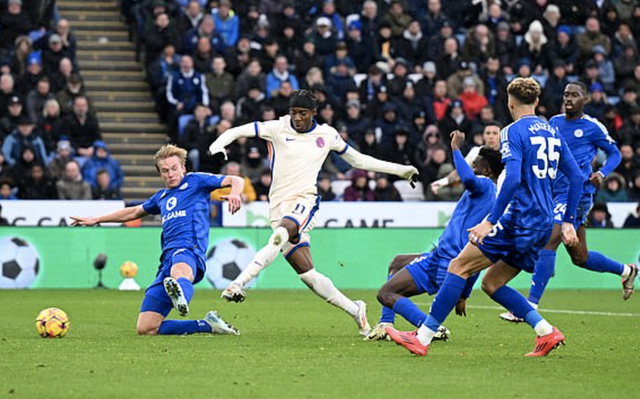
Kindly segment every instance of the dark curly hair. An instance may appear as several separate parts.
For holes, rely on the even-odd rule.
[[[503,165],[500,151],[491,148],[487,146],[483,146],[480,150],[479,154],[487,163],[494,177],[497,178],[502,172],[505,166]]]

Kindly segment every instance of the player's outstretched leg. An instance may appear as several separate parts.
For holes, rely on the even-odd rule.
[[[207,333],[227,335],[240,335],[239,331],[232,326],[221,319],[215,311],[209,311],[202,320],[164,320],[160,325],[158,329],[158,334],[163,335],[185,335],[197,333]]]
[[[163,282],[165,290],[172,302],[174,307],[180,316],[186,316],[189,312],[189,302],[193,294],[193,284],[185,277],[178,278],[177,280],[171,277],[166,277]]]
[[[537,335],[536,341],[536,345],[533,351],[525,356],[546,356],[552,350],[564,343],[564,336],[561,332],[546,321],[532,306],[522,294],[515,290],[505,285],[509,281],[519,273],[519,270],[512,267],[503,262],[499,262],[488,270],[483,279],[482,284],[482,289],[495,301],[507,309],[517,317],[521,318],[534,329]]]
[[[633,294],[634,290],[634,285],[635,281],[638,276],[638,266],[634,264],[627,264],[625,270],[622,275],[623,299],[626,300]]]
[[[575,265],[595,272],[615,274],[622,277],[623,300],[628,300],[633,293],[635,280],[638,274],[637,266],[632,263],[626,265],[611,259],[598,252],[593,251],[589,251],[586,261],[583,262],[575,261],[572,255],[572,259]]]
[[[287,228],[280,226],[275,229],[270,238],[268,244],[259,250],[255,255],[251,262],[229,286],[222,292],[221,297],[230,302],[241,302],[245,300],[247,294],[241,289],[254,278],[265,268],[274,261],[284,245],[288,242],[289,236]]]

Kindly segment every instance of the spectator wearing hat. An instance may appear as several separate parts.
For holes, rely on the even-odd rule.
[[[584,66],[584,72],[580,80],[588,87],[595,83],[599,83],[604,86],[601,79],[600,75],[600,71],[596,63],[593,59],[589,59]]]
[[[629,215],[625,220],[624,225],[623,223],[623,228],[640,228],[640,203],[638,203],[638,205],[634,212],[629,214]]]
[[[376,200],[373,192],[369,186],[369,179],[366,171],[359,170],[354,170],[351,180],[352,180],[352,184],[345,189],[343,199],[346,202],[371,202]]]
[[[425,50],[429,45],[429,37],[423,34],[419,19],[413,19],[407,28],[403,32],[395,47],[396,51],[395,53],[397,57],[401,57],[406,60],[410,65],[422,65],[426,60],[427,53]]]
[[[587,19],[585,26],[586,30],[584,33],[578,35],[577,38],[581,59],[585,60],[591,58],[593,48],[597,45],[602,45],[607,55],[611,50],[611,42],[608,36],[602,33],[600,29],[600,23],[598,19],[594,17],[591,17]]]
[[[398,110],[398,114],[400,118],[404,123],[409,124],[413,121],[414,116],[425,108],[424,101],[417,96],[415,85],[412,80],[407,80],[405,86],[400,95],[392,99]],[[411,134],[411,142],[418,142],[418,132],[409,132],[416,134]]]
[[[548,38],[544,34],[544,30],[541,22],[535,19],[530,25],[519,48],[519,57],[529,60],[534,75],[539,75],[550,66],[552,56],[548,42]]]
[[[375,177],[376,184],[374,190],[373,190],[375,201],[380,202],[394,202],[403,201],[403,200],[400,194],[393,184],[389,180],[389,176],[384,174],[378,173]]]
[[[283,26],[283,30],[279,33],[277,37],[278,45],[282,54],[286,56],[288,60],[289,59],[294,60],[298,51],[303,41],[301,35],[297,33],[295,27],[292,25],[288,24]]]
[[[53,73],[48,75],[50,78],[51,88],[51,92],[58,93],[66,88],[67,83],[74,71],[73,61],[68,57],[63,57],[60,61],[58,69]]]
[[[37,121],[38,117],[42,114],[45,102],[50,99],[55,99],[55,95],[51,91],[50,79],[46,76],[42,76],[39,80],[35,89],[28,94],[26,98],[26,110],[27,114],[32,121]]]
[[[600,45],[596,45],[593,49],[593,60],[598,68],[599,75],[600,81],[601,81],[606,92],[610,94],[615,94],[615,89],[614,87],[616,79],[616,76],[613,64],[607,57],[605,49]]]
[[[417,94],[420,98],[425,99],[432,94],[438,76],[435,62],[431,61],[427,61],[423,63],[421,68],[422,76],[418,81],[415,88]]]
[[[336,11],[336,5],[334,0],[323,0],[322,5],[322,9],[321,16],[327,18],[331,21],[333,29],[335,33],[337,41],[343,41],[345,37],[345,28],[340,15]]]
[[[98,187],[97,178],[98,172],[102,170],[106,170],[110,177],[110,184],[109,188],[116,189],[121,189],[123,182],[123,173],[119,163],[116,159],[112,158],[105,142],[101,140],[98,140],[93,143],[93,155],[84,164],[82,168],[83,179],[88,182],[93,188]]]
[[[38,135],[34,133],[35,123],[27,116],[23,116],[19,119],[17,128],[12,133],[6,137],[2,146],[2,152],[8,165],[12,167],[17,164],[21,158],[23,150],[26,146],[32,147],[36,158],[42,162],[47,159],[45,146],[42,140]]]
[[[503,21],[498,24],[495,39],[494,41],[495,55],[499,60],[505,74],[512,74],[515,67],[518,53],[518,48],[515,39],[507,22]]]
[[[332,30],[333,25],[330,19],[326,17],[319,17],[316,22],[314,31],[312,34],[312,39],[315,45],[316,52],[321,56],[326,56],[334,52],[337,39]]]
[[[555,60],[562,59],[566,64],[566,69],[569,74],[575,73],[574,68],[578,61],[579,55],[579,47],[576,40],[572,37],[571,29],[565,25],[560,25],[557,30],[557,35],[551,37],[555,37],[553,44],[553,57]]]
[[[27,35],[32,28],[31,20],[30,19],[23,9],[23,5],[21,0],[8,0],[6,8],[0,15],[0,25],[2,28],[2,33],[0,41],[1,44],[4,49],[9,49],[14,46],[16,38],[21,35]]]
[[[476,89],[478,93],[484,93],[484,85],[478,76],[473,74],[470,68],[470,64],[465,61],[461,61],[458,66],[458,68],[455,73],[450,76],[447,80],[447,84],[448,94],[451,98],[457,98],[461,95],[464,90],[464,80],[469,77],[469,78],[473,79],[476,84]]]
[[[86,89],[83,80],[79,74],[74,72],[69,77],[66,82],[64,89],[58,92],[56,98],[60,106],[61,111],[61,115],[66,116],[73,112],[73,108],[76,98],[81,97],[86,97]],[[90,101],[88,102],[89,108],[89,113],[93,112]]]
[[[589,88],[590,96],[590,100],[585,106],[585,113],[599,120],[603,120],[606,112],[606,108],[608,104],[608,99],[603,87],[598,83],[593,83]]]
[[[469,76],[464,79],[463,84],[464,89],[459,98],[463,103],[463,108],[468,119],[472,121],[475,120],[478,115],[483,108],[488,105],[488,101],[485,96],[478,92],[475,79]]]
[[[55,73],[58,69],[62,58],[67,57],[72,58],[69,52],[64,49],[60,35],[54,33],[48,37],[48,46],[42,50],[42,60],[44,72],[48,75]]]
[[[102,139],[100,128],[97,118],[90,112],[87,98],[83,96],[78,96],[74,101],[73,111],[63,119],[62,131],[69,136],[69,140],[77,155],[90,158],[93,154],[93,143],[98,140]]]
[[[299,78],[306,76],[309,71],[313,68],[319,68],[322,72],[323,66],[323,62],[321,57],[317,53],[313,37],[309,36],[304,39],[301,52],[300,50],[294,60],[296,73]]]
[[[27,144],[22,147],[22,150],[18,158],[12,168],[14,176],[19,186],[22,181],[30,175],[31,168],[35,165],[44,166],[45,161],[37,156],[35,149],[31,144]]]
[[[596,202],[591,209],[588,214],[587,219],[587,224],[586,224],[588,228],[614,228],[613,222],[611,220],[611,215],[608,210],[606,203],[600,203]]]
[[[453,75],[463,66],[460,55],[458,51],[458,41],[453,37],[444,40],[443,51],[436,63],[436,67],[440,77],[446,80]],[[465,63],[466,67],[467,70],[469,65]]]
[[[66,164],[72,159],[72,150],[70,142],[65,137],[56,143],[56,152],[53,159],[51,161],[48,166],[48,172],[51,177],[55,180],[59,180],[63,178]]]
[[[92,197],[91,187],[88,182],[84,181],[78,162],[71,160],[65,166],[64,177],[56,182],[56,187],[58,194],[58,198],[64,200],[90,200]]]
[[[24,107],[22,101],[19,96],[15,95],[10,98],[8,106],[8,114],[0,119],[0,143],[4,140],[6,136],[13,132],[17,127],[19,120],[23,114]]]
[[[602,186],[596,195],[595,200],[596,203],[625,202],[628,200],[626,189],[626,183],[621,175],[614,172],[607,176],[603,182]]]
[[[58,198],[55,182],[47,174],[42,164],[35,163],[31,166],[27,174],[18,185],[18,198],[22,199],[45,200],[50,200]]]
[[[442,21],[437,32],[432,35],[428,35],[422,31],[428,37],[428,45],[426,49],[425,59],[426,59],[434,62],[439,59],[443,52],[444,46],[445,41],[450,38],[454,38],[453,23],[447,19]]]
[[[277,93],[283,81],[290,81],[293,90],[299,90],[299,85],[295,76],[290,73],[288,60],[285,56],[281,55],[276,57],[273,69],[271,71],[267,76],[266,81],[266,96],[268,100]]]
[[[477,24],[474,28],[469,30],[466,35],[462,50],[462,58],[466,61],[479,65],[485,62],[489,56],[495,54],[495,48],[492,35],[488,27],[483,24]]]
[[[222,38],[223,44],[226,48],[234,48],[239,38],[239,33],[240,23],[239,18],[235,11],[233,10],[231,1],[227,0],[221,0],[219,3],[218,8],[213,10],[212,14],[213,16],[216,28]]]
[[[26,71],[18,80],[16,84],[16,90],[20,95],[25,96],[32,90],[35,89],[40,78],[44,76],[42,69],[41,57],[39,51],[35,52],[32,52],[27,59]]]
[[[447,113],[444,117],[438,124],[439,129],[441,133],[441,138],[443,143],[449,143],[447,139],[450,133],[456,130],[464,132],[471,132],[471,121],[465,116],[463,100],[457,99],[449,103],[449,108]]]
[[[373,43],[370,37],[363,34],[362,28],[362,24],[360,20],[354,20],[349,23],[348,28],[347,36],[345,39],[349,56],[353,61],[358,73],[367,73],[373,61],[374,50]]]
[[[360,101],[356,100],[351,100],[346,103],[346,116],[343,121],[349,133],[349,137],[358,143],[362,141],[365,133],[372,123],[368,118],[363,115]]]
[[[403,58],[399,57],[395,59],[395,63],[392,69],[392,77],[387,83],[387,87],[389,91],[390,97],[395,98],[401,96],[404,89],[406,85],[409,80],[408,76],[411,70],[411,67],[408,62]]]
[[[394,134],[393,140],[390,146],[385,149],[387,154],[384,158],[388,161],[404,165],[409,165],[412,163],[416,148],[410,141],[411,132],[409,127],[401,124],[396,127]]]
[[[389,148],[393,144],[396,129],[402,122],[399,118],[396,105],[390,102],[389,102],[382,107],[381,116],[374,122],[374,126],[376,126],[376,135],[380,144],[384,148]]]

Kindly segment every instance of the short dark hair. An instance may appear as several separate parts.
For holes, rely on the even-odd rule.
[[[484,146],[480,149],[479,154],[487,163],[491,171],[496,179],[502,172],[505,166],[503,165],[500,151],[491,148],[487,146]]]
[[[580,81],[574,81],[576,82],[571,82],[567,84],[567,86],[571,85],[575,85],[579,87],[582,91],[584,95],[588,95],[589,94],[589,90],[585,83],[584,83]]]
[[[503,128],[502,123],[496,120],[491,120],[486,123],[484,127],[491,126],[496,126],[501,129]]]
[[[290,108],[299,107],[308,109],[313,110],[317,109],[317,102],[316,97],[311,91],[302,89],[296,91],[291,95],[289,105]]]

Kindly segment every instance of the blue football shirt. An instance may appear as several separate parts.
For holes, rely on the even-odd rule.
[[[560,114],[550,119],[549,123],[563,138],[566,142],[575,160],[583,175],[584,180],[583,193],[590,194],[594,194],[596,189],[589,181],[589,178],[592,173],[592,162],[598,150],[601,149],[608,154],[618,151],[615,142],[609,135],[605,127],[597,120],[585,114],[579,119],[571,120],[567,120],[564,114]],[[554,194],[563,193],[569,190],[569,180],[560,170],[558,172],[554,186]]]
[[[189,173],[183,179],[178,187],[171,189],[162,189],[150,198],[142,205],[144,210],[150,214],[160,214],[162,218],[162,234],[161,238],[162,252],[173,249],[184,248],[192,249],[199,256],[204,258],[207,247],[210,224],[210,209],[209,204],[210,192],[221,187],[224,176],[205,173]]]
[[[521,179],[513,197],[503,215],[499,219],[503,227],[510,227],[519,229],[545,231],[553,224],[553,214],[554,206],[552,193],[553,185],[560,162],[572,161],[572,157],[561,135],[557,133],[555,129],[537,116],[532,115],[523,117],[504,128],[501,133],[501,148],[502,158],[504,163],[516,161],[521,163]]]

